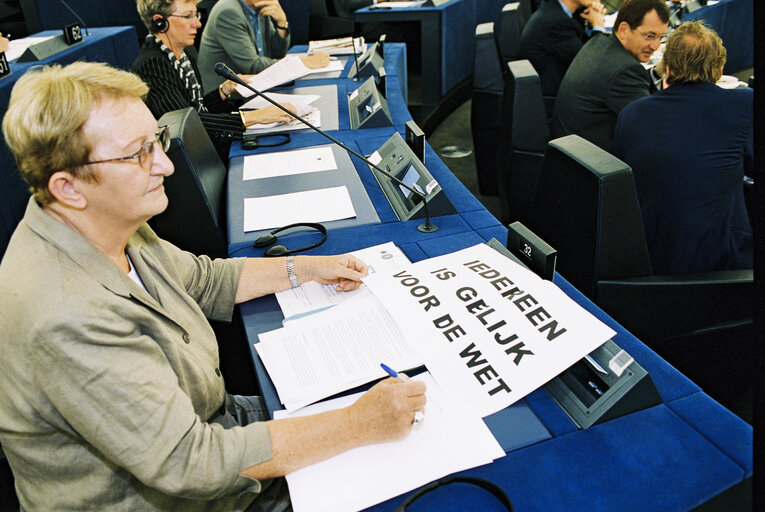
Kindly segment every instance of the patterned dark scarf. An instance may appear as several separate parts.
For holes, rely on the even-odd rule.
[[[192,92],[192,103],[196,110],[200,112],[208,112],[203,103],[203,99],[202,88],[198,81],[197,76],[189,59],[185,53],[182,53],[180,61],[175,55],[162,41],[154,36],[150,35],[147,37],[153,37],[163,51],[168,57],[186,88]]]

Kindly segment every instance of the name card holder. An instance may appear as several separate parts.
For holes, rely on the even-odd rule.
[[[0,53],[0,79],[4,78],[12,73],[9,66],[5,53]]]
[[[81,43],[83,40],[80,23],[75,23],[64,27],[62,34],[30,46],[26,49],[18,59],[18,62],[34,62],[43,60],[52,56],[66,49],[72,45]]]
[[[359,88],[348,94],[348,104],[349,120],[351,129],[379,128],[393,125],[392,117],[385,97],[378,89],[374,77],[369,77]]]

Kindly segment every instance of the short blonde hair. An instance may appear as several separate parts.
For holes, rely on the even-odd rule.
[[[52,174],[60,170],[67,170],[81,179],[97,180],[92,167],[80,165],[88,159],[93,147],[93,141],[84,136],[83,127],[93,110],[105,99],[130,98],[144,99],[149,89],[139,77],[131,73],[115,69],[101,63],[76,62],[66,66],[54,65],[31,70],[23,75],[13,87],[8,108],[2,123],[3,134],[7,144],[14,156],[21,175],[30,186],[30,190],[41,205],[48,204],[54,200],[48,188],[48,182]]]
[[[155,34],[158,33],[152,22],[154,14],[160,14],[166,17],[172,13],[172,7],[174,3],[174,0],[137,0],[137,9],[140,18],[151,34]],[[197,4],[200,0],[180,0],[186,3],[192,3]]]
[[[668,38],[661,62],[659,66],[662,75],[668,66],[670,71],[666,82],[671,85],[677,83],[695,83],[702,82],[715,83],[720,77],[720,71],[727,60],[727,52],[716,32],[700,21],[684,23],[676,28]]]

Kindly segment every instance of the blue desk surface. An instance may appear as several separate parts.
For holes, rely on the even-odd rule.
[[[407,84],[408,80],[407,69],[407,51],[405,43],[385,43],[385,50],[384,67],[387,77],[392,81],[390,85],[397,84],[400,92],[404,99],[403,106],[405,107],[407,103]],[[348,56],[338,56],[337,58],[344,63],[344,69],[340,74],[339,78],[348,78],[348,75],[353,65],[354,59],[353,55]],[[291,48],[288,53],[305,53],[308,49],[308,45],[298,45]],[[319,78],[315,76],[310,75],[295,82],[303,86],[305,82],[312,83]],[[395,91],[387,91],[386,94],[395,93]],[[350,87],[349,90],[355,89],[355,87]]]
[[[699,388],[608,317],[560,276],[554,280],[570,297],[616,330],[615,342],[631,354],[651,375],[664,401],[660,405],[579,431],[544,390],[537,390],[523,400],[544,425],[552,438],[514,451],[491,464],[462,473],[492,480],[507,492],[518,511],[622,510],[627,511],[689,510],[752,474],[752,428],[710,398]],[[504,239],[507,231],[497,222],[475,230],[470,227],[470,212],[435,219],[442,229],[433,235],[419,234],[410,222],[333,232],[325,245],[315,252],[320,255],[349,251],[393,239],[413,261],[454,251],[493,238]],[[280,322],[281,314],[273,296],[245,304],[241,309],[250,338],[260,322]],[[452,489],[418,510],[452,510],[445,506],[449,501],[466,504],[462,490]],[[477,495],[469,510],[497,510],[486,496]],[[370,509],[381,512],[393,510],[404,498],[405,494]],[[253,349],[257,372],[265,371]],[[263,387],[265,397],[276,393]]]
[[[553,280],[568,296],[617,331],[613,341],[633,356],[650,374],[664,402],[659,405],[580,431],[542,388],[530,394],[523,401],[549,432],[550,438],[510,451],[501,460],[461,473],[489,479],[502,487],[511,499],[517,511],[662,511],[691,509],[752,475],[752,427],[732,414],[609,317],[558,274]],[[413,262],[448,253],[496,238],[504,243],[508,231],[463,186],[427,145],[425,163],[456,209],[456,213],[433,218],[440,230],[430,234],[420,233],[416,228],[420,221],[398,222],[366,165],[355,166],[380,219],[380,224],[332,230],[326,243],[310,252],[316,255],[346,252],[389,241],[394,241]],[[439,489],[410,508],[414,511],[477,510],[486,511],[501,510],[494,497],[463,485]],[[248,338],[254,343],[264,325],[279,326],[283,316],[273,295],[240,305]],[[335,133],[341,141],[366,154],[380,146],[396,127],[340,132]],[[279,407],[277,394],[251,342],[251,353],[263,394],[270,408]],[[315,134],[295,134],[289,148],[323,144],[327,141]],[[410,492],[375,506],[370,511],[389,512],[405,499]],[[313,235],[293,235],[286,240],[288,246],[306,245]],[[259,257],[263,251],[247,248],[238,254]],[[234,144],[231,156],[244,154],[238,144]],[[507,429],[520,427],[509,423]]]
[[[452,0],[437,7],[420,7],[400,9],[375,9],[367,7],[355,11],[354,18],[356,22],[387,22],[416,21],[420,23],[423,85],[423,97],[425,104],[434,100],[439,101],[457,85],[472,76],[474,55],[473,44],[476,21],[476,0]]]

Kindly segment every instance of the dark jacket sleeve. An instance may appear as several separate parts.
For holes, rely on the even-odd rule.
[[[647,96],[655,91],[649,72],[638,63],[634,64],[624,68],[614,79],[610,85],[606,99],[606,103],[609,109],[617,114],[627,105],[637,99]]]
[[[168,112],[193,106],[191,93],[185,86],[178,75],[163,54],[147,58],[137,60],[133,67],[132,71],[139,75],[149,87],[149,92],[145,100],[146,104],[157,119]],[[200,118],[208,133],[212,139],[227,140],[240,140],[244,130],[239,113],[231,113],[237,106],[233,103],[222,100],[216,88],[202,99],[209,112],[199,112]]]

